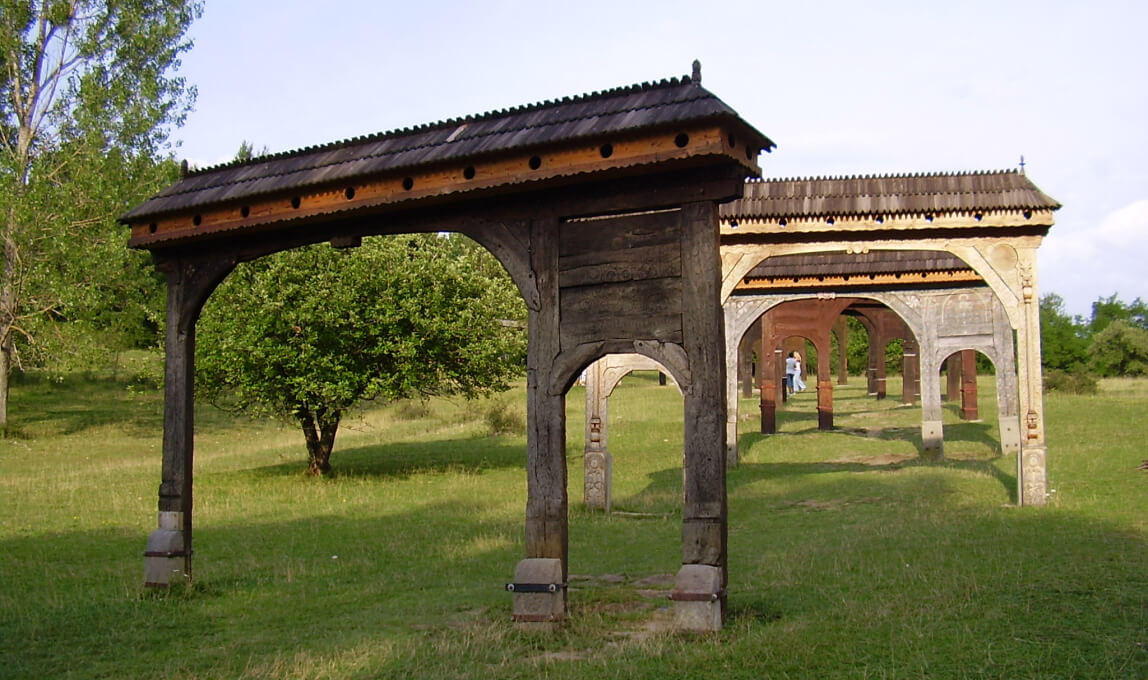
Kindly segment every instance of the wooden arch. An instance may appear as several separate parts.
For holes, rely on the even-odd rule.
[[[1016,333],[1016,382],[1004,388],[1017,399],[1002,427],[1002,447],[1009,451],[1018,439],[1018,500],[1025,505],[1043,505],[1047,498],[1046,455],[1043,415],[1036,252],[1060,206],[1018,171],[749,181],[744,197],[722,207],[723,302],[726,310],[727,343],[733,331],[753,323],[753,304],[738,299],[760,295],[774,300],[852,296],[895,298],[913,313],[897,312],[911,328],[946,331],[932,339],[963,338],[962,343],[994,348],[1011,346],[1011,334]],[[927,402],[941,392],[928,382],[940,380],[929,363],[934,361],[920,330],[913,331],[921,343],[921,392],[926,412],[923,436],[927,449],[939,448],[941,440],[939,407]],[[971,307],[947,306],[933,295],[965,286],[971,289],[964,300],[977,300]],[[727,440],[736,443],[736,420],[727,420]],[[727,385],[727,402],[736,406],[736,383]],[[727,362],[736,362],[736,345],[727,348]],[[909,320],[913,315],[930,323],[917,325]],[[729,450],[726,458],[736,461],[736,450]]]
[[[130,246],[150,250],[168,285],[164,442],[157,529],[148,537],[144,581],[157,586],[191,576],[195,323],[205,299],[238,262],[323,240],[339,247],[354,247],[367,235],[457,230],[487,247],[511,274],[528,307],[526,558],[515,571],[514,615],[520,623],[546,625],[565,617],[568,551],[565,392],[583,365],[606,352],[637,351],[655,356],[690,386],[685,399],[685,442],[680,627],[710,630],[722,624],[726,572],[725,407],[718,205],[741,196],[746,176],[758,176],[757,156],[773,144],[700,84],[700,66],[693,75],[433,124],[193,172],[120,219],[131,227]]]

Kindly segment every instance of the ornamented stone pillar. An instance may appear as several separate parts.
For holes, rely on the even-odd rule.
[[[610,511],[612,504],[612,458],[607,445],[608,409],[608,397],[605,393],[603,377],[605,361],[599,360],[594,362],[586,371],[586,447],[584,453],[584,502],[587,508]]]
[[[1044,505],[1047,501],[1047,451],[1043,418],[1043,408],[1039,305],[1036,270],[1036,247],[1017,249],[1018,259],[1017,268],[1021,290],[1020,309],[1021,326],[1017,329],[1018,371],[1022,429],[1021,440],[1021,454],[1018,458],[1018,492],[1020,505]]]

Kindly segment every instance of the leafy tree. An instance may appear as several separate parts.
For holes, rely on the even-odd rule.
[[[1121,320],[1133,326],[1148,330],[1148,306],[1138,298],[1128,305],[1123,302],[1114,294],[1107,298],[1099,298],[1092,306],[1092,314],[1089,329],[1092,335],[1102,332],[1112,321]]]
[[[1040,311],[1042,364],[1045,368],[1071,372],[1086,363],[1088,344],[1088,329],[1080,320],[1069,316],[1064,307],[1064,300],[1053,292],[1040,297]]]
[[[1148,330],[1131,324],[1123,319],[1116,319],[1107,324],[1105,328],[1094,335],[1088,351],[1093,366],[1099,375],[1107,377],[1114,376],[1139,376],[1148,375]]]
[[[170,128],[181,123],[195,95],[182,79],[172,76],[180,54],[191,46],[183,37],[189,25],[202,12],[200,0],[0,0],[0,309],[0,433],[7,425],[8,379],[21,343],[30,345],[36,325],[47,328],[45,314],[56,323],[87,315],[89,324],[123,329],[104,312],[128,313],[147,277],[132,275],[128,284],[107,295],[122,280],[125,262],[140,271],[138,255],[123,254],[122,235],[115,232],[114,217],[159,186],[165,171],[155,162],[163,155]],[[93,302],[112,298],[110,308]],[[116,256],[100,259],[115,249]],[[103,285],[91,285],[97,276]]]
[[[303,431],[309,457],[308,474],[327,474],[337,429],[344,414],[360,400],[423,397],[438,394],[461,394],[468,398],[506,388],[508,379],[523,372],[525,353],[525,334],[499,320],[523,320],[526,311],[514,285],[491,255],[471,241],[460,236],[417,235],[366,239],[359,248],[340,251],[323,244],[277,254],[239,267],[208,300],[199,323],[197,359],[199,388],[218,406],[243,412],[268,414],[295,420]]]

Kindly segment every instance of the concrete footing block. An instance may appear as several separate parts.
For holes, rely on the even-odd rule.
[[[675,628],[680,631],[713,632],[721,630],[724,616],[725,594],[722,584],[722,571],[720,567],[708,565],[690,564],[681,567],[675,579],[675,587],[670,597],[674,604],[674,616]]]
[[[922,457],[932,460],[940,460],[943,456],[943,425],[941,421],[923,421],[921,431],[923,446]]]
[[[565,619],[566,605],[566,584],[564,580],[561,560],[554,558],[528,558],[519,562],[515,569],[514,582],[505,586],[513,594],[512,615],[518,627],[534,630],[552,630]]]
[[[183,512],[159,512],[158,528],[149,535],[144,555],[145,562],[144,585],[150,587],[165,587],[188,579],[186,545],[183,528]]]

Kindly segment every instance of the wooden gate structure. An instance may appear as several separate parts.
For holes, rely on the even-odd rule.
[[[677,583],[679,627],[712,629],[721,625],[726,578],[725,375],[718,204],[741,196],[747,176],[758,176],[757,157],[774,144],[702,86],[697,62],[692,76],[611,90],[438,123],[186,173],[177,183],[124,215],[132,247],[148,250],[168,281],[163,455],[157,529],[148,536],[144,581],[160,586],[192,574],[193,401],[195,326],[201,308],[214,289],[238,263],[307,244],[327,242],[336,247],[355,247],[365,235],[449,231],[464,233],[491,251],[512,277],[528,307],[526,557],[515,570],[514,615],[521,623],[547,625],[565,616],[568,537],[565,393],[583,369],[602,355],[621,352],[648,355],[667,369],[684,392],[684,494],[681,567]]]
[[[906,401],[922,400],[922,456],[939,457],[943,452],[940,369],[953,356],[968,364],[974,350],[987,355],[996,367],[1001,452],[1017,455],[1017,502],[1024,505],[1044,505],[1047,492],[1036,265],[1036,251],[1060,206],[1018,171],[749,181],[742,198],[721,206],[722,299],[725,316],[728,465],[737,463],[738,367],[753,341],[745,336],[760,333],[762,433],[773,432],[776,403],[781,399],[780,378],[784,373],[782,342],[796,335],[812,341],[820,357],[830,357],[830,336],[844,312],[858,316],[871,334],[870,393],[884,397],[884,342],[893,337],[905,338]],[[833,428],[833,383],[828,360],[819,361],[816,382],[819,428]],[[587,497],[587,506],[603,507],[608,490]],[[965,387],[961,408],[969,414],[969,387]],[[597,392],[587,395],[588,406],[605,398]],[[609,465],[612,455],[600,444],[601,459]],[[609,480],[608,468],[594,477]],[[971,363],[963,372],[975,378]]]
[[[1022,172],[993,172],[749,181],[743,198],[722,207],[723,295],[730,371],[736,369],[736,345],[753,322],[767,312],[792,303],[844,309],[863,301],[876,301],[895,312],[913,336],[919,356],[923,454],[941,455],[942,445],[940,368],[950,355],[972,349],[986,354],[996,365],[1002,450],[1018,453],[1017,502],[1026,505],[1044,505],[1047,489],[1036,263],[1036,252],[1060,205],[1038,189]],[[817,380],[819,409],[831,403],[832,383],[826,363]],[[736,381],[727,385],[728,429],[736,433]],[[811,324],[824,339],[818,355],[829,356],[828,330],[837,317]]]

